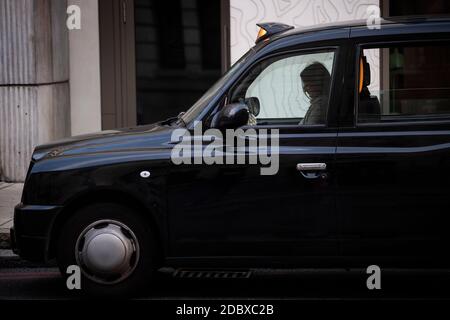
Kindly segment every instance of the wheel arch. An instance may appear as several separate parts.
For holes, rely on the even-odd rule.
[[[112,203],[125,206],[133,210],[148,223],[152,231],[159,250],[159,255],[162,260],[164,251],[163,242],[162,228],[157,220],[153,210],[150,208],[142,201],[136,197],[124,191],[112,189],[101,189],[99,190],[92,190],[76,196],[70,199],[56,217],[51,227],[47,253],[48,259],[56,258],[57,241],[59,237],[63,225],[80,209],[89,205],[97,203]]]

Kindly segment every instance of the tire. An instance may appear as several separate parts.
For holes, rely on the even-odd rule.
[[[135,211],[125,206],[111,203],[98,203],[81,208],[66,222],[60,231],[57,249],[57,258],[59,269],[66,280],[70,275],[66,274],[67,268],[72,265],[78,265],[81,270],[81,293],[99,297],[116,297],[135,296],[142,290],[150,286],[157,268],[158,255],[155,237],[148,222],[142,219]],[[113,269],[114,275],[109,274]],[[104,272],[109,272],[105,276]]]

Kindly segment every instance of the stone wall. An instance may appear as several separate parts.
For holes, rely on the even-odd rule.
[[[0,0],[0,179],[13,182],[24,180],[33,148],[37,145],[70,135],[69,71],[68,31],[65,24],[67,3],[65,0]]]

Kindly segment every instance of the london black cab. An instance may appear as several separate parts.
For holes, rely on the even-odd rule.
[[[82,289],[92,293],[125,294],[143,287],[149,288],[156,271],[163,267],[175,270],[249,271],[260,268],[358,268],[376,264],[383,268],[449,268],[450,219],[450,20],[439,19],[381,21],[379,28],[369,27],[364,22],[297,29],[278,23],[262,24],[257,43],[187,112],[177,117],[151,125],[75,137],[35,148],[20,204],[16,207],[12,235],[16,252],[24,259],[44,262],[56,259],[64,276],[69,265],[79,265],[82,275]],[[173,163],[173,150],[177,145],[172,138],[175,131],[183,129],[191,135],[191,141],[200,141],[200,150],[210,146],[194,131],[197,123],[203,124],[199,135],[209,129],[240,129],[249,143],[248,130],[278,132],[278,165],[276,174],[261,174],[262,163]],[[250,144],[226,150],[228,155],[250,154]],[[216,139],[216,146],[223,149],[229,145]]]

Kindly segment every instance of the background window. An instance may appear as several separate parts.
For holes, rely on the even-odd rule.
[[[135,30],[136,88],[136,98],[137,120],[138,125],[142,125],[155,122],[176,116],[181,112],[188,109],[221,77],[221,1],[201,0],[192,1],[172,0],[168,1],[148,0],[134,1],[135,7]]]
[[[334,58],[334,52],[321,52],[267,60],[262,62],[250,71],[246,77],[237,87],[232,95],[232,102],[242,100],[259,102],[258,112],[254,115],[258,123],[274,123],[278,120],[290,120],[297,124],[301,123],[307,125],[325,123],[331,86],[332,71]]]
[[[393,0],[389,1],[383,0],[382,3],[383,5],[388,7],[389,11],[389,16],[417,16],[422,15],[426,16],[435,15],[441,15],[450,13],[450,3],[446,0]]]
[[[364,49],[360,58],[360,67],[359,98],[358,118],[359,122],[376,122],[405,121],[431,119],[438,117],[450,116],[450,59],[450,45],[446,43],[439,44],[395,46],[373,49]]]

